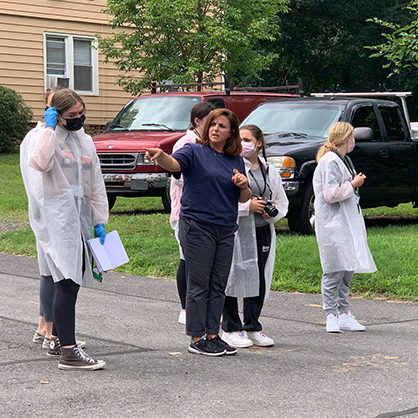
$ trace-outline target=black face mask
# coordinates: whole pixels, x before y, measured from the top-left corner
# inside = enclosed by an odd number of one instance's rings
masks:
[[[63,127],[71,131],[76,131],[82,128],[85,120],[85,115],[83,115],[79,118],[67,119],[65,119],[66,123]]]

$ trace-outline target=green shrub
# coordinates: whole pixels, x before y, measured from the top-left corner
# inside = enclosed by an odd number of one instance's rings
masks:
[[[26,105],[21,95],[12,89],[0,85],[0,154],[11,153],[15,150],[29,129],[29,122],[31,121],[33,114],[32,110]]]

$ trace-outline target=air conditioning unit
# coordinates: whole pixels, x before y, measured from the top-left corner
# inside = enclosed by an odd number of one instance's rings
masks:
[[[47,76],[47,83],[46,88],[49,89],[60,86],[60,87],[67,88],[69,87],[69,78],[57,76]]]

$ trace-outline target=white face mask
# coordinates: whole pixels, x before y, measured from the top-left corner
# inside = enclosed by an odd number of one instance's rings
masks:
[[[249,157],[253,155],[255,151],[255,144],[252,142],[245,142],[243,141],[241,142],[242,148],[241,156],[244,157]]]

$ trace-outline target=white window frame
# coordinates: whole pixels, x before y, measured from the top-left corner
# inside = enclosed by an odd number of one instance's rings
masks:
[[[99,60],[97,46],[97,38],[93,36],[53,32],[43,32],[43,39],[44,61],[44,79],[45,91],[48,87],[47,78],[48,77],[47,70],[47,36],[54,36],[64,38],[66,39],[66,73],[65,77],[69,78],[69,88],[74,90],[74,40],[83,40],[90,41],[92,45],[91,51],[92,65],[92,91],[76,90],[78,94],[86,96],[99,96]]]

